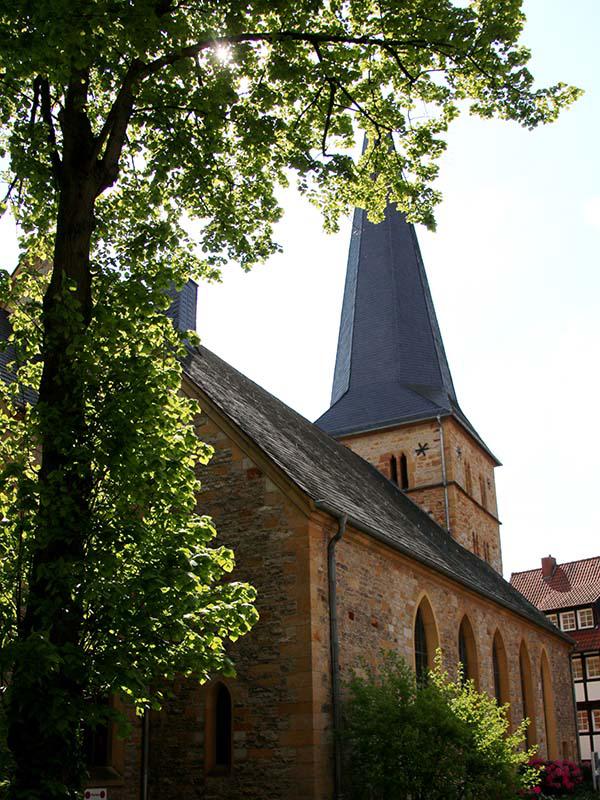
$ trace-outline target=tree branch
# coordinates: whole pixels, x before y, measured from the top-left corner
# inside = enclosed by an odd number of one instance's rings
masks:
[[[115,100],[108,114],[102,129],[95,141],[92,155],[92,159],[98,159],[105,143],[104,154],[98,166],[100,174],[97,192],[100,193],[114,183],[118,176],[120,156],[126,139],[127,128],[134,104],[134,88],[143,65],[141,61],[134,60],[127,71]]]
[[[144,65],[140,73],[140,78],[143,79],[157,73],[164,67],[172,65],[182,59],[192,57],[209,48],[249,42],[260,42],[273,43],[279,41],[296,41],[318,46],[320,44],[341,44],[371,46],[381,48],[389,52],[389,48],[454,48],[449,42],[430,42],[424,39],[407,39],[403,40],[389,39],[373,36],[347,36],[338,34],[298,32],[294,31],[281,31],[283,32],[246,33],[230,36],[214,37],[166,54]]]
[[[47,136],[50,147],[50,154],[54,178],[59,183],[61,179],[62,165],[57,144],[56,135],[52,113],[52,108],[49,81],[44,78],[35,78],[39,82],[39,86],[42,116],[47,128]]]

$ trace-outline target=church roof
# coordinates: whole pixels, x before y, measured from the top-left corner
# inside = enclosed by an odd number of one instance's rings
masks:
[[[543,611],[552,611],[594,603],[600,598],[600,556],[557,565],[551,577],[544,579],[541,568],[511,574],[511,584],[521,592],[531,602]]]
[[[496,461],[459,407],[414,227],[390,204],[381,223],[371,223],[362,209],[355,209],[350,245],[331,401],[331,406],[315,423],[333,436],[343,436],[424,419],[453,415]]]
[[[349,523],[391,547],[565,638],[547,618],[485,562],[462,547],[397,487],[371,465],[202,346],[191,351],[184,365],[186,377],[210,398],[211,402],[278,466],[289,479],[321,507],[348,515]]]

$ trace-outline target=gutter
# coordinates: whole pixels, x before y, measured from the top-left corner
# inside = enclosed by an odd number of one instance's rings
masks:
[[[341,691],[339,665],[339,646],[337,604],[336,562],[335,552],[337,544],[342,538],[345,532],[348,518],[346,514],[335,513],[338,520],[338,529],[335,535],[329,540],[327,548],[328,590],[329,610],[330,646],[331,681],[332,687],[332,699],[334,766],[334,800],[342,800],[343,796],[342,787],[342,744],[341,739],[342,723]],[[317,500],[316,507],[325,510],[323,505]]]

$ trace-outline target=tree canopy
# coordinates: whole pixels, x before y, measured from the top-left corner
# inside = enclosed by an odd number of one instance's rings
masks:
[[[0,12],[0,152],[7,160],[5,203],[18,221],[23,265],[17,278],[1,277],[0,299],[9,310],[18,381],[0,384],[0,513],[2,517],[0,627],[9,744],[16,766],[12,797],[71,797],[85,774],[81,757],[81,722],[101,713],[103,694],[121,692],[139,706],[160,701],[160,679],[178,672],[200,676],[229,669],[225,641],[248,630],[255,618],[250,587],[220,580],[232,566],[232,553],[210,546],[212,523],[196,513],[197,465],[210,455],[196,439],[193,422],[198,407],[178,394],[185,341],[164,320],[165,292],[192,277],[218,279],[220,267],[230,259],[247,269],[277,250],[272,227],[282,213],[275,191],[292,180],[321,209],[330,230],[353,204],[368,208],[376,220],[391,200],[413,220],[432,226],[438,194],[433,186],[448,124],[462,111],[509,119],[531,128],[554,119],[579,93],[570,86],[535,88],[528,67],[529,51],[518,42],[524,22],[520,1],[376,0],[273,2],[190,2],[186,0],[16,0]],[[355,140],[367,133],[367,144],[359,158],[351,157]],[[186,233],[185,219],[198,223],[199,242]]]

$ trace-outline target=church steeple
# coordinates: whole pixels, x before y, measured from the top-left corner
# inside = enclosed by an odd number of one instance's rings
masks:
[[[459,407],[414,227],[390,205],[381,224],[370,223],[361,208],[355,211],[352,230],[330,408],[315,423],[371,462],[426,510],[460,542],[501,570],[501,558],[493,470],[499,464]]]
[[[364,431],[380,429],[417,420],[453,414],[486,451],[487,448],[459,407],[414,227],[393,206],[388,206],[384,220],[378,224],[371,223],[362,209],[355,209],[350,245],[331,401],[331,406],[315,423],[335,437],[342,437]]]
[[[353,222],[331,403],[331,407],[316,423],[335,436],[387,426],[402,421],[451,413],[458,404],[414,228],[393,207],[388,207],[384,220],[379,224],[370,223],[363,209],[356,209]]]

